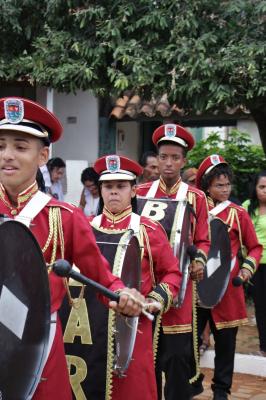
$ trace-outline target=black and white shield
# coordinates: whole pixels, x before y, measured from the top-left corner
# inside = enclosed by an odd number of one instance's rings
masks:
[[[161,223],[167,234],[171,246],[175,255],[179,261],[179,267],[182,274],[182,280],[180,289],[178,295],[174,300],[174,305],[179,308],[182,304],[185,296],[189,275],[189,270],[190,260],[187,251],[188,246],[192,244],[191,233],[191,208],[187,200],[177,201],[173,199],[163,198],[153,199],[141,197],[137,198],[138,213]]]
[[[185,296],[187,286],[189,277],[189,272],[190,258],[188,254],[188,247],[192,244],[191,231],[191,210],[189,204],[185,201],[179,201],[178,204],[177,213],[177,217],[174,230],[170,240],[175,256],[178,258],[180,271],[182,272],[182,278],[181,282],[180,289],[177,296],[174,300],[174,305],[177,307],[181,307],[183,303]]]
[[[131,230],[129,235],[125,240],[125,246],[121,245],[117,250],[116,258],[115,258],[113,270],[114,275],[119,276],[125,285],[130,288],[135,288],[140,291],[141,287],[141,258],[139,242],[137,238]],[[124,373],[127,369],[131,360],[137,332],[138,322],[138,317],[126,318],[116,313],[115,317],[116,321],[115,322],[116,329],[115,330],[115,360],[114,369],[120,375]]]
[[[220,302],[227,288],[229,282],[231,265],[231,244],[226,224],[222,220],[215,218],[210,221],[211,241],[211,246],[209,251],[207,264],[204,272],[204,276],[203,280],[197,283],[197,287],[199,303],[200,306],[206,308],[211,308]]]
[[[50,327],[50,296],[47,269],[41,250],[35,238],[27,227],[18,222],[9,220],[0,224],[0,257],[1,261],[0,276],[0,396],[2,400],[30,399],[39,381],[43,366],[46,359]]]

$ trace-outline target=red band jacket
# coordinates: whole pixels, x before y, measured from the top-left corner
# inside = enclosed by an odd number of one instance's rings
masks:
[[[33,220],[30,228],[37,240],[43,252],[46,263],[53,263],[56,259],[63,258],[67,260],[71,263],[75,263],[83,274],[114,291],[124,287],[120,280],[111,274],[109,265],[105,258],[100,253],[90,226],[80,209],[66,203],[59,202],[52,198],[48,203]],[[54,341],[42,375],[43,379],[38,386],[33,399],[36,400],[68,400],[72,399],[69,380],[64,351],[62,334],[60,323],[58,322]],[[2,185],[0,187],[0,213],[12,218],[20,212],[38,190],[36,182],[26,190],[19,194],[17,201],[17,207],[13,207]],[[49,275],[49,280],[51,299],[51,313],[59,309],[66,293],[66,291],[63,279],[51,272]]]
[[[186,196],[194,211],[195,215],[191,217],[192,232],[192,239],[200,255],[200,261],[206,263],[208,253],[210,244],[209,237],[208,212],[207,203],[205,195],[203,192],[193,187],[189,186]],[[184,300],[182,306],[179,308],[172,307],[162,316],[162,322],[163,332],[166,334],[170,334],[190,332],[192,329],[192,283],[189,279]],[[178,180],[175,185],[171,188],[170,192],[166,190],[166,186],[161,177],[159,186],[155,195],[155,198],[168,198],[175,199],[177,191],[179,190],[181,179]],[[137,195],[144,197],[146,196],[153,182],[148,182],[137,187]]]
[[[213,319],[217,329],[234,327],[245,324],[247,322],[247,318],[245,300],[243,286],[234,287],[232,283],[232,279],[237,276],[241,268],[246,268],[253,274],[255,271],[260,259],[262,252],[262,247],[259,243],[250,217],[244,208],[231,202],[228,207],[218,214],[216,216],[226,223],[228,226],[228,231],[231,243],[231,255],[232,261],[231,272],[228,287],[222,299],[211,311]],[[240,265],[238,254],[242,247],[246,253],[242,265]],[[213,210],[214,206],[212,199],[208,198],[209,210]]]
[[[141,293],[145,296],[160,302],[166,311],[172,302],[173,297],[177,294],[181,279],[181,274],[178,268],[178,261],[174,256],[167,239],[166,234],[160,224],[142,216],[140,219],[140,233],[143,232],[143,238],[144,252],[142,256],[142,277]],[[112,395],[111,399],[120,400],[144,400],[157,400],[157,394],[154,365],[154,358],[152,340],[152,323],[141,315],[140,320],[140,331],[137,335],[135,346],[131,363],[126,373],[126,377],[124,380],[113,375]],[[100,228],[107,231],[119,231],[128,229],[130,224],[132,211],[131,206],[122,212],[114,215],[105,208],[101,217]]]

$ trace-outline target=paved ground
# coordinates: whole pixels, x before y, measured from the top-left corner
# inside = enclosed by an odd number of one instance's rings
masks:
[[[235,373],[233,382],[232,393],[229,400],[266,400],[266,378],[263,378],[252,375],[240,374]],[[212,400],[212,392],[210,388],[211,380],[213,371],[209,369],[202,369],[202,371],[205,375],[204,383],[204,392],[200,395],[193,398],[196,400]]]
[[[258,376],[234,373],[232,392],[229,400],[244,400],[248,399],[253,400],[266,400],[266,377],[264,378]],[[245,354],[254,354],[259,348],[257,331],[254,319],[254,312],[252,307],[249,307],[248,311],[249,319],[249,325],[240,328],[237,337],[237,352]],[[195,400],[212,400],[212,392],[210,388],[213,371],[210,369],[202,369],[202,371],[205,375],[204,384],[205,389],[203,393],[195,398]]]

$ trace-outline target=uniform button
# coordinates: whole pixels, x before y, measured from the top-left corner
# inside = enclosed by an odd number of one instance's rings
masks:
[[[18,211],[16,209],[12,209],[14,210],[11,210],[11,215],[14,215],[12,216],[17,215]]]

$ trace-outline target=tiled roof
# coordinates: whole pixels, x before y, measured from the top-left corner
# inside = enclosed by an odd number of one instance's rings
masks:
[[[148,101],[142,99],[139,95],[135,94],[132,95],[124,94],[123,97],[117,98],[115,102],[114,106],[109,116],[120,120],[124,118],[130,118],[135,119],[139,118],[143,116],[150,118],[157,116],[165,118],[170,117],[175,117],[179,118],[182,117],[191,116],[191,112],[175,104],[170,104],[166,94],[159,98]],[[220,114],[229,115],[250,114],[249,110],[248,110],[243,106],[240,105],[235,107],[226,107],[222,113],[221,110],[213,111],[212,116]],[[204,114],[201,112],[197,112],[192,115],[195,117],[199,117]]]

